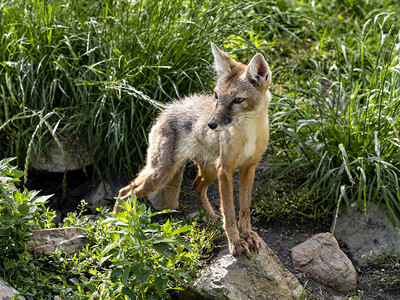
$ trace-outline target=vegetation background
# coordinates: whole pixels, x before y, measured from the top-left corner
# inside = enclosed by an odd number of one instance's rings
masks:
[[[95,167],[95,179],[108,180],[116,176],[133,176],[144,159],[148,129],[158,110],[167,102],[194,92],[209,92],[214,86],[210,42],[215,43],[244,63],[257,51],[263,53],[269,62],[273,73],[270,156],[273,161],[273,178],[294,178],[301,181],[307,194],[317,198],[307,216],[316,218],[320,209],[330,213],[339,204],[355,205],[365,210],[373,203],[379,204],[393,222],[400,215],[399,164],[400,137],[398,133],[400,101],[400,55],[399,26],[400,4],[396,1],[361,0],[319,1],[219,1],[215,0],[99,1],[75,0],[43,1],[1,0],[0,6],[0,158],[17,157],[16,164],[27,173],[33,153],[41,153],[54,140],[58,142],[73,134],[83,137]],[[53,270],[55,278],[44,281],[47,287],[40,297],[51,294],[63,285],[67,294],[92,295],[95,291],[118,297],[129,296],[129,278],[134,281],[131,271],[111,271],[118,268],[111,263],[105,275],[98,277],[88,271],[83,278],[74,273],[72,283]],[[0,276],[25,289],[23,294],[36,298],[37,286],[24,285],[23,278],[33,277],[44,266],[70,264],[60,256],[44,262],[31,265],[33,258],[28,255],[22,234],[21,244],[7,250]],[[41,207],[43,198],[37,204],[27,195],[7,202],[0,197],[0,216],[3,222],[0,230],[24,230],[33,227],[51,227],[51,218],[39,222],[38,217],[18,219],[19,229],[3,218],[13,209],[34,216],[27,206]],[[167,297],[163,290],[175,287],[173,277],[162,271],[160,277],[150,276],[148,288],[142,296]],[[118,247],[113,250],[124,254],[124,238],[111,235]],[[21,277],[10,271],[19,264],[28,271]],[[173,249],[180,243],[186,250],[193,249],[181,241],[167,245]],[[98,237],[97,244],[104,246],[109,237]],[[171,269],[176,263],[166,262]],[[200,229],[196,234],[208,235]],[[100,289],[107,281],[108,288]],[[2,238],[10,231],[2,231]]]

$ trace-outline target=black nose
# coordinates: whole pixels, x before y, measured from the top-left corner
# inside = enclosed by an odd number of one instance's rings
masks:
[[[209,122],[208,124],[209,128],[213,130],[217,128],[217,124],[214,122]]]

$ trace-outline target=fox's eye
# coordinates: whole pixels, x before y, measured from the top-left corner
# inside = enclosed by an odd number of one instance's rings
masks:
[[[214,100],[218,100],[218,95],[215,91],[214,96]]]
[[[237,104],[239,104],[245,101],[247,99],[243,98],[237,97],[232,101],[232,103]]]

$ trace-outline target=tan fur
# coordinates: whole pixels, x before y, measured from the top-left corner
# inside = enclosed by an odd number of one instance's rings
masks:
[[[198,175],[193,184],[197,198],[202,209],[206,210],[208,218],[213,220],[218,219],[207,198],[207,188],[218,177],[221,202],[221,208],[224,218],[224,226],[232,254],[249,253],[250,250],[256,250],[259,246],[258,235],[251,230],[250,215],[251,194],[254,178],[254,171],[267,145],[269,137],[268,112],[268,105],[271,97],[268,91],[271,78],[269,67],[261,54],[256,54],[247,66],[237,62],[212,44],[212,50],[218,77],[215,89],[217,100],[211,95],[193,95],[170,104],[160,114],[150,132],[146,166],[129,185],[120,190],[118,197],[125,200],[131,195],[131,190],[139,197],[147,196],[155,209],[177,209],[178,199],[184,167],[188,160],[194,161],[198,167]],[[240,206],[239,221],[237,227],[233,196],[232,174],[239,168],[240,192]],[[116,202],[113,213],[119,212],[118,202]]]

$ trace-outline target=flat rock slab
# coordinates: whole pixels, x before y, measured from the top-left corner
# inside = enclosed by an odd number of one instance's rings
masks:
[[[18,294],[18,299],[22,300],[26,299],[24,297],[19,295],[19,292],[6,282],[1,279],[0,280],[0,300],[9,300],[14,299]]]
[[[294,268],[302,272],[308,277],[312,278],[318,282],[331,287],[339,292],[350,295],[354,295],[357,290],[357,283],[358,275],[351,261],[340,248],[334,236],[329,233],[321,233],[312,237],[303,243],[293,248],[292,249],[292,260]]]
[[[365,265],[365,258],[373,259],[382,254],[393,254],[400,255],[400,234],[399,223],[395,229],[381,210],[374,204],[368,211],[368,218],[362,211],[357,208],[347,207],[345,212],[340,211],[339,213],[334,232],[335,237],[344,242],[348,247],[353,259],[357,265],[361,266]]]
[[[86,232],[85,229],[77,227],[70,227],[68,228],[56,228],[50,229],[36,230],[32,231],[32,235],[28,243],[30,250],[34,252],[35,255],[39,256],[43,255],[50,256],[57,249],[61,251],[68,256],[70,256],[84,248],[89,241],[85,235]]]
[[[231,256],[225,247],[207,268],[203,270],[200,277],[194,280],[193,287],[178,296],[181,299],[226,299],[239,300],[262,299],[297,299],[297,296],[301,294],[302,288],[296,277],[287,270],[273,251],[260,239],[261,248],[258,253],[252,253],[249,258],[244,255],[236,256]]]

